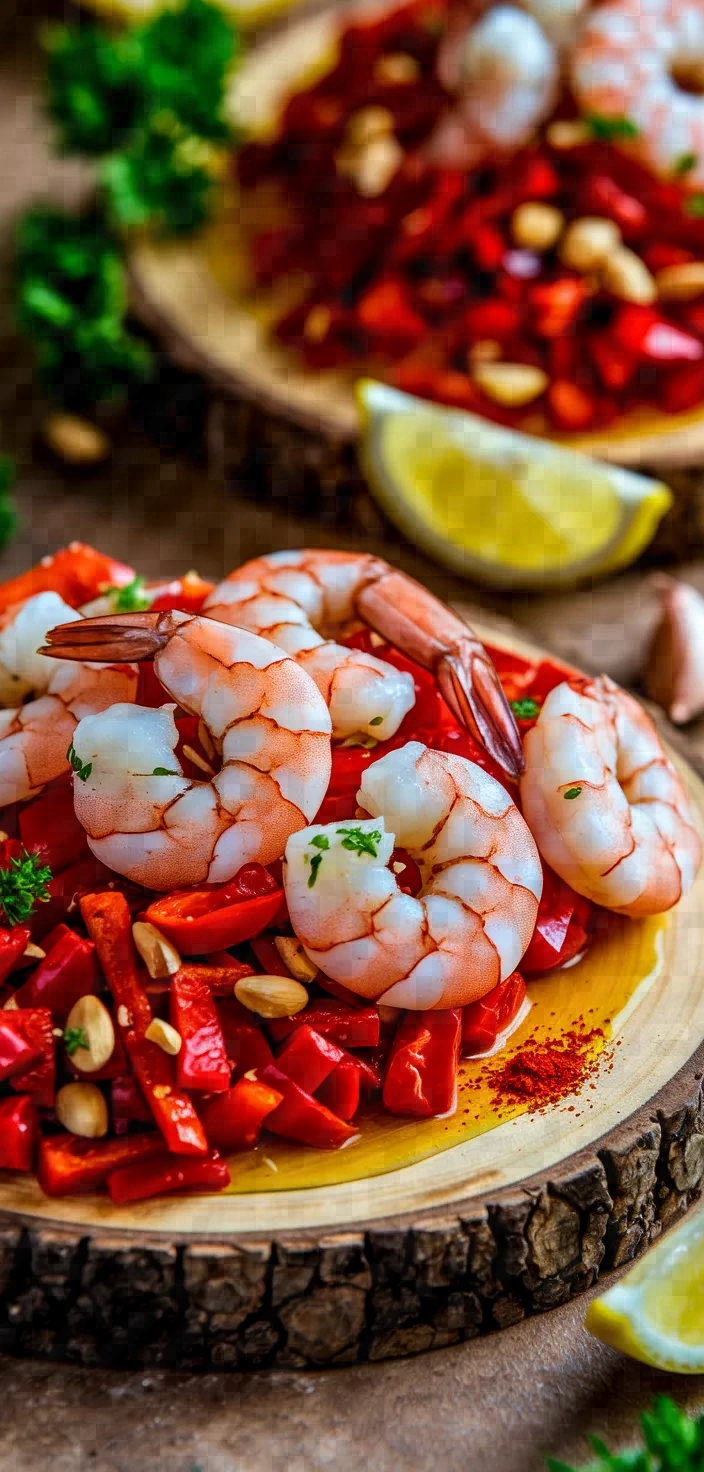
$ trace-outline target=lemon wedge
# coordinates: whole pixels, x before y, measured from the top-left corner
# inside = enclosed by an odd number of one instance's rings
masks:
[[[663,483],[595,460],[575,450],[497,426],[467,412],[439,407],[372,380],[363,380],[355,387],[362,418],[362,463],[372,489],[395,525],[439,562],[482,583],[499,588],[543,589],[611,572],[632,562],[648,544],[674,497]]]
[[[704,1210],[688,1217],[662,1239],[613,1287],[590,1304],[585,1321],[587,1329],[599,1339],[626,1354],[657,1368],[683,1373],[704,1374]]]

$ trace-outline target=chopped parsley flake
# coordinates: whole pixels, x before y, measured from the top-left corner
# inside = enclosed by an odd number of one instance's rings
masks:
[[[67,752],[67,760],[72,769],[81,781],[86,782],[90,776],[92,771],[92,762],[84,764],[76,752],[72,741]]]
[[[150,606],[150,599],[144,594],[145,582],[144,577],[136,576],[133,581],[123,587],[110,589],[109,593],[113,602],[115,612],[135,612],[147,610]]]
[[[310,840],[310,845],[326,852],[330,847],[328,838],[323,834],[319,834]]]
[[[612,141],[632,139],[639,136],[639,130],[636,124],[626,116],[616,117],[607,117],[596,114],[590,114],[586,120],[594,137],[600,141]]]
[[[343,828],[336,830],[338,835],[343,835],[342,847],[348,851],[355,852],[360,855],[365,853],[377,858],[378,851],[376,845],[381,841],[382,835],[379,830],[373,830],[365,833],[359,826],[352,828]]]
[[[369,724],[372,726],[378,726],[383,723],[384,717],[382,716],[376,716],[370,720]]]
[[[683,177],[694,169],[697,164],[697,155],[691,152],[682,154],[676,161],[674,167],[674,173],[676,177]]]
[[[7,925],[12,926],[23,923],[32,912],[36,903],[48,902],[50,895],[47,887],[52,877],[51,868],[42,863],[40,854],[30,853],[25,848],[20,856],[10,860],[9,867],[0,870],[0,907],[4,912]]]
[[[568,789],[563,795],[565,800],[572,800],[577,798],[583,790],[581,786],[576,786]]]
[[[520,720],[531,720],[538,716],[540,709],[540,703],[533,698],[525,697],[527,698],[517,699],[510,702],[511,709],[515,717]]]
[[[176,776],[180,775],[177,771],[163,767],[158,767],[153,770],[152,775],[167,776]]]
[[[80,1027],[74,1028],[67,1028],[63,1035],[63,1040],[69,1057],[73,1057],[76,1052],[80,1049],[88,1050],[89,1046],[88,1038],[84,1029]]]
[[[694,218],[704,218],[704,193],[699,192],[692,195],[688,200],[686,205],[687,213]]]
[[[323,857],[323,853],[316,853],[311,860],[311,870],[308,881],[307,887],[311,890],[314,886],[317,878],[318,870],[322,862]]]

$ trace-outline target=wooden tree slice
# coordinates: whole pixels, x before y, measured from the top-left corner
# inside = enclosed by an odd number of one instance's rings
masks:
[[[704,1169],[704,940],[704,870],[688,898],[664,920],[637,925],[613,953],[613,975],[630,965],[628,946],[650,956],[637,991],[614,1023],[614,1038],[584,1094],[536,1114],[524,1114],[483,1134],[383,1173],[321,1186],[206,1197],[168,1198],[118,1210],[103,1196],[47,1200],[32,1177],[0,1177],[0,1347],[16,1352],[63,1357],[83,1363],[168,1364],[184,1368],[324,1365],[381,1359],[454,1343],[562,1302],[593,1283],[599,1272],[630,1260],[698,1197]],[[684,762],[676,759],[703,829],[704,784]],[[531,646],[481,630],[482,636],[522,653]],[[578,972],[556,978],[567,995],[579,986]],[[418,1135],[436,1124],[415,1124]]]

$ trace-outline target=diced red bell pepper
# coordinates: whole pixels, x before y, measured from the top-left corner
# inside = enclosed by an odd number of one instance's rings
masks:
[[[22,958],[31,938],[31,930],[27,927],[18,925],[11,928],[0,926],[0,984],[6,979],[17,962]]]
[[[462,1013],[460,1009],[408,1012],[394,1039],[386,1066],[383,1089],[383,1105],[392,1114],[405,1114],[423,1118],[451,1113],[455,1106],[457,1069],[462,1031]]]
[[[157,1044],[144,1037],[153,1016],[149,999],[139,977],[129,907],[124,896],[116,891],[82,897],[81,913],[97,952],[102,970],[115,1002],[118,1028],[142,1091],[169,1149],[176,1154],[207,1154],[207,1141],[190,1097],[177,1086],[175,1059],[166,1055]]]
[[[125,1166],[163,1155],[163,1142],[157,1130],[115,1139],[86,1139],[71,1135],[44,1136],[39,1139],[37,1166],[37,1178],[42,1189],[49,1197],[60,1197],[104,1188],[111,1173]]]
[[[591,902],[578,894],[543,862],[543,889],[538,911],[535,930],[529,946],[521,961],[521,970],[526,974],[542,973],[563,965],[581,951],[586,943],[588,926],[592,908]]]
[[[637,237],[645,232],[649,223],[648,212],[642,203],[632,195],[628,194],[608,175],[594,173],[589,180],[587,191],[587,212],[606,215],[618,225],[627,239]]]
[[[469,306],[464,317],[464,322],[467,333],[472,341],[493,340],[502,341],[517,335],[521,328],[521,311],[517,305],[498,298],[479,301]]]
[[[704,363],[694,367],[688,364],[669,373],[660,389],[661,403],[664,410],[669,413],[685,413],[701,403],[704,398]]]
[[[178,610],[189,613],[196,613],[200,611],[207,597],[214,588],[214,584],[201,578],[195,573],[189,573],[185,577],[175,579],[165,585],[160,585],[156,597],[153,596],[153,588],[147,587],[146,592],[150,599],[150,609],[154,611]]]
[[[218,1000],[216,1004],[225,1043],[226,1057],[236,1080],[253,1069],[262,1069],[275,1060],[266,1037],[255,1020],[253,1014],[234,998]]]
[[[216,997],[229,998],[233,996],[236,983],[244,977],[253,974],[253,968],[246,963],[239,962],[224,951],[219,957],[219,964],[202,964],[192,963],[187,968],[190,975],[198,978],[206,985],[212,996]],[[214,961],[216,953],[209,960]]]
[[[616,393],[622,390],[631,382],[637,367],[637,356],[618,343],[610,340],[608,334],[596,334],[589,340],[589,353],[600,377],[606,388]]]
[[[3,1019],[7,1019],[6,1025],[16,1030],[20,1037],[39,1053],[38,1059],[28,1070],[14,1075],[10,1080],[10,1086],[18,1092],[33,1094],[36,1103],[50,1107],[54,1103],[55,1085],[55,1043],[51,1010],[43,1008],[19,1009],[4,1012]]]
[[[147,908],[146,917],[172,941],[182,955],[205,954],[235,945],[257,934],[275,920],[284,892],[261,864],[253,863],[243,867],[229,883],[174,892],[160,897]]]
[[[317,1033],[341,1047],[352,1048],[377,1047],[380,1039],[380,1020],[377,1008],[372,1005],[352,1007],[335,1000],[316,999],[294,1017],[275,1019],[268,1024],[270,1032],[275,1041],[281,1041],[304,1025],[314,1028]]]
[[[462,1051],[464,1056],[475,1056],[487,1053],[493,1048],[500,1034],[505,1032],[522,1008],[526,995],[525,983],[519,972],[514,972],[484,997],[463,1008],[462,1031]]]
[[[118,1135],[126,1134],[130,1125],[134,1123],[152,1123],[152,1116],[137,1082],[133,1074],[123,1073],[111,1079],[111,1114],[113,1130]]]
[[[307,1093],[314,1094],[323,1082],[343,1059],[343,1050],[315,1030],[305,1021],[301,1027],[295,1030],[277,1057],[275,1064]]]
[[[262,1073],[259,1081],[270,1086],[282,1094],[282,1101],[267,1119],[266,1128],[273,1133],[297,1142],[324,1149],[337,1149],[356,1136],[354,1130],[296,1084],[276,1065],[269,1065]]]
[[[559,338],[573,330],[580,311],[590,294],[590,289],[583,278],[566,276],[551,282],[537,284],[529,290],[529,300],[532,311],[534,331],[542,338]]]
[[[263,1123],[282,1101],[281,1091],[257,1080],[243,1077],[239,1079],[232,1089],[204,1101],[200,1106],[200,1115],[210,1147],[225,1154],[244,1149],[253,1148],[257,1143]]]
[[[574,383],[564,380],[555,380],[549,385],[547,399],[552,418],[560,428],[574,432],[585,430],[594,420],[597,409],[596,399],[586,390]]]
[[[46,856],[46,860],[55,876],[86,858],[89,854],[86,833],[75,815],[73,792],[73,774],[68,770],[47,785],[41,794],[20,811],[19,824],[21,838],[28,850],[41,850]]]
[[[197,1089],[207,1092],[229,1090],[231,1071],[227,1056],[224,1037],[213,995],[205,982],[193,971],[183,966],[170,980],[170,1021],[182,1038],[182,1045],[177,1057],[177,1079],[182,1088]]]
[[[83,996],[97,993],[100,988],[100,976],[93,943],[63,924],[53,934],[52,944],[48,946],[45,957],[15,993],[15,1000],[20,1008],[40,1006],[49,1007],[59,1021],[63,1021],[76,1001]]]
[[[428,331],[423,319],[414,309],[408,291],[401,281],[395,278],[387,279],[382,278],[371,286],[361,297],[357,307],[358,321],[372,337],[409,343],[421,340]]]
[[[49,901],[37,907],[30,919],[32,938],[35,942],[40,942],[77,907],[77,902],[82,894],[101,891],[118,882],[117,876],[93,856],[89,856],[77,864],[57,875],[48,883]]]
[[[56,591],[71,607],[78,607],[94,598],[108,587],[129,585],[135,578],[135,570],[99,552],[85,544],[73,542],[68,547],[42,559],[35,567],[0,585],[0,613],[44,591]]]
[[[500,230],[493,224],[486,222],[477,228],[469,242],[477,264],[481,271],[495,272],[500,269],[506,249],[506,241]]]
[[[17,1097],[10,1097],[0,1101],[0,1168],[17,1170],[26,1172],[32,1170],[37,1134],[38,1122],[34,1100],[28,1095],[24,1094]]]
[[[1,1012],[0,1017],[0,1082],[7,1080],[13,1075],[19,1073],[27,1073],[42,1056],[42,1047],[36,1042],[25,1039],[22,1028],[13,1024],[11,1012]]]
[[[643,249],[643,258],[650,271],[655,274],[672,266],[691,262],[694,258],[692,251],[668,241],[655,241],[650,244],[646,244]]]
[[[164,1151],[160,1156],[116,1170],[109,1175],[107,1183],[111,1199],[117,1204],[141,1200],[178,1190],[210,1192],[223,1191],[230,1183],[230,1171],[216,1151],[197,1159],[186,1155],[180,1159]]]
[[[362,1074],[356,1059],[345,1056],[323,1082],[318,1092],[319,1100],[335,1115],[348,1123],[358,1111],[360,1101]]]

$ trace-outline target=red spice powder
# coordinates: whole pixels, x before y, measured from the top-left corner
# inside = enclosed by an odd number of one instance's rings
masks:
[[[604,1038],[603,1029],[597,1028],[587,1032],[569,1031],[560,1037],[524,1047],[521,1052],[507,1060],[492,1081],[495,1091],[496,1102],[515,1102],[519,1100],[531,1100],[538,1106],[555,1103],[572,1092],[582,1084],[595,1065],[593,1054],[595,1040]]]

